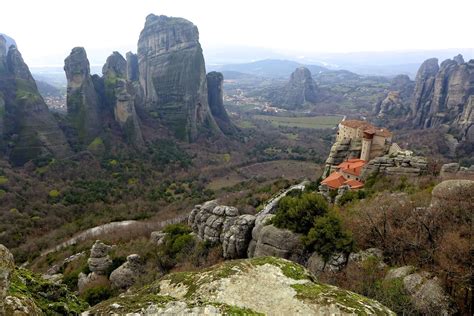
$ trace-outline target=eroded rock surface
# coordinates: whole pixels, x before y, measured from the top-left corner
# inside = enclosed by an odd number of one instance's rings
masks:
[[[262,313],[266,315],[336,315],[371,314],[395,315],[390,310],[377,302],[348,291],[313,281],[308,271],[298,264],[282,259],[267,257],[242,260],[227,261],[202,272],[191,272],[167,275],[146,288],[136,292],[126,293],[119,297],[99,304],[90,310],[90,314],[103,314],[114,313],[123,314],[133,312],[139,315],[160,315],[168,308],[174,311],[182,310],[189,311],[189,302],[194,302],[193,306],[201,311],[206,308],[210,313],[221,314],[243,314]],[[150,302],[149,296],[154,294],[154,300]],[[211,304],[216,308],[209,308]]]
[[[140,256],[136,254],[132,254],[127,257],[127,261],[111,273],[109,278],[113,286],[117,288],[122,290],[127,289],[133,285],[136,281],[139,276],[143,273],[143,264]]]
[[[147,17],[145,26],[140,35],[138,46],[139,79],[144,95],[145,108],[151,113],[160,118],[161,122],[174,132],[178,138],[189,141],[193,141],[202,133],[221,133],[211,113],[208,103],[208,93],[205,66],[197,27],[192,23],[184,19],[164,16],[157,16],[152,14]]]

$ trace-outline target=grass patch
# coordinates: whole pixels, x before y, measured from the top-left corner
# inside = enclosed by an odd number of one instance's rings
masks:
[[[269,122],[274,126],[293,127],[301,128],[320,129],[333,128],[337,126],[341,120],[341,116],[324,116],[302,117],[284,117],[264,115],[255,115],[254,118],[259,120],[263,120]]]

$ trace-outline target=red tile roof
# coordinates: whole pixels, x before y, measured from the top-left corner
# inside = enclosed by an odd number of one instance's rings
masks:
[[[329,188],[333,189],[337,189],[343,185],[347,185],[352,189],[358,189],[363,187],[364,185],[363,183],[357,180],[353,179],[347,179],[340,173],[336,171],[332,173],[320,183],[327,185]]]
[[[364,160],[360,159],[347,159],[349,160],[343,162],[337,166],[339,172],[346,173],[357,176],[360,176],[363,167],[366,163]]]
[[[332,189],[336,189],[343,185],[346,181],[346,180],[342,174],[336,171],[336,172],[331,173],[328,177],[324,179],[321,183],[326,185]]]
[[[351,180],[347,180],[344,184],[348,185],[352,188],[350,189],[358,189],[363,187],[364,185],[365,184],[359,181],[354,179],[349,179]]]

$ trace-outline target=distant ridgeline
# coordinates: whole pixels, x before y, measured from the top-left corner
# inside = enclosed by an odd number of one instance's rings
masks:
[[[75,151],[88,150],[94,153],[100,153],[113,144],[122,143],[139,149],[158,136],[175,138],[182,141],[193,142],[203,138],[213,138],[236,134],[238,130],[231,122],[224,107],[222,90],[223,76],[219,73],[211,73],[207,76],[197,27],[186,19],[152,15],[146,18],[145,26],[140,35],[137,54],[127,53],[125,58],[116,51],[109,56],[102,70],[102,76],[91,75],[89,63],[85,49],[81,47],[74,48],[66,59],[64,68],[67,79],[67,119],[61,128],[46,106],[29,71],[11,38],[0,37],[0,150],[15,165],[21,165],[30,160],[42,157],[66,157]]]

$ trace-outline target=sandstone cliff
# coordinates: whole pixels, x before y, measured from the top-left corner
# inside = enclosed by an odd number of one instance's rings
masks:
[[[138,46],[139,79],[144,95],[144,106],[151,115],[158,118],[163,124],[173,131],[178,138],[189,141],[196,140],[200,134],[219,134],[220,132],[209,108],[205,66],[197,27],[186,19],[163,16],[157,16],[152,14],[147,17],[145,26],[140,35]]]
[[[317,89],[316,84],[312,77],[311,73],[308,69],[304,67],[300,67],[295,70],[291,75],[289,81],[282,90],[276,97],[274,101],[275,104],[284,108],[293,109],[304,106],[305,104],[309,103],[313,104],[317,102]]]
[[[128,143],[136,146],[140,146],[144,144],[139,119],[136,112],[135,105],[135,89],[131,81],[127,81],[127,77],[135,77],[134,70],[133,61],[130,55],[128,64],[120,53],[115,52],[108,57],[106,63],[103,68],[103,76],[105,92],[105,97],[108,107],[113,108],[114,117],[115,121],[119,124],[123,132]]]
[[[96,91],[90,71],[89,63],[85,49],[81,47],[77,47],[72,50],[70,54],[65,60],[65,64],[64,68],[67,79],[67,111],[69,120],[71,125],[77,134],[78,141],[81,147],[85,147],[92,143],[100,134],[102,125],[99,106],[100,101]]]
[[[449,59],[444,61],[438,67],[438,60],[434,58],[424,62],[420,68],[417,75],[413,102],[411,108],[411,119],[415,128],[427,128],[440,126],[442,124],[447,124],[459,130],[459,137],[463,140],[474,140],[474,128],[472,127],[474,122],[473,112],[474,98],[474,59],[466,63],[460,54],[452,60]]]
[[[207,74],[208,100],[210,109],[213,116],[217,124],[223,133],[227,135],[232,135],[237,132],[237,128],[231,121],[224,106],[223,97],[223,84],[224,78],[222,73],[216,72],[211,72]]]
[[[36,84],[18,49],[12,44],[6,52],[7,43],[4,37],[0,35],[0,150],[6,154],[13,165],[22,165],[32,159],[51,156],[60,158],[69,155],[70,149],[65,137],[38,91]]]

